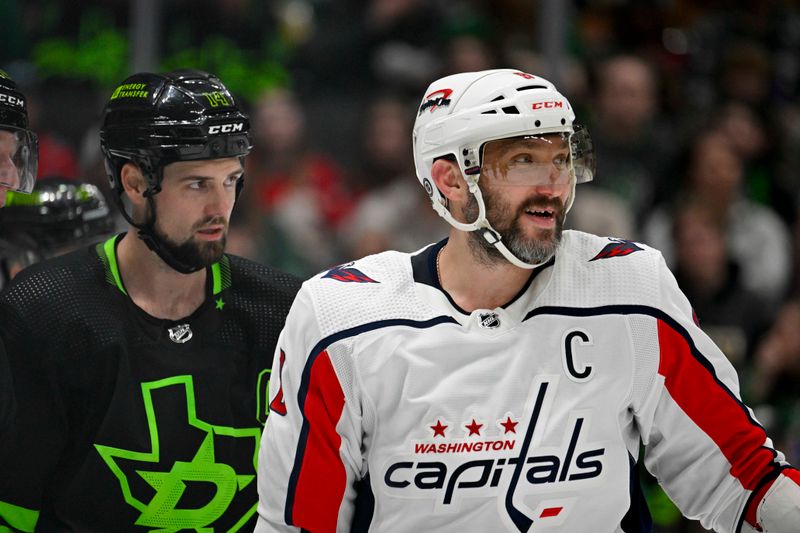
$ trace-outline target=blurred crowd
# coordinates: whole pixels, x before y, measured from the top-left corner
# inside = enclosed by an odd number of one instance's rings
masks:
[[[573,228],[640,241],[660,249],[694,307],[700,324],[740,371],[743,396],[792,461],[800,463],[800,221],[800,10],[795,3],[775,0],[759,2],[575,0],[564,13],[564,56],[555,64],[540,53],[547,3],[512,0],[434,1],[412,0],[287,0],[270,3],[239,0],[164,1],[164,49],[196,44],[207,33],[218,32],[255,52],[279,42],[287,80],[247,98],[255,146],[246,163],[246,184],[231,224],[228,250],[306,277],[332,265],[386,249],[412,251],[443,237],[448,229],[431,208],[415,177],[411,149],[411,129],[422,90],[436,77],[455,72],[508,66],[552,79],[570,99],[594,140],[598,166],[595,181],[580,187],[567,224]],[[109,88],[62,78],[42,79],[26,60],[23,44],[17,56],[5,54],[2,67],[24,82],[31,101],[32,122],[41,139],[40,176],[92,184],[100,194],[109,194],[99,146],[97,121]],[[98,4],[118,22],[125,19],[126,2],[75,2],[75,9]],[[661,512],[653,495],[655,514],[665,531],[688,531],[690,527]],[[51,3],[43,0],[26,3],[18,15],[24,23]],[[2,222],[3,242],[18,241],[26,225]],[[78,221],[72,238],[101,237]],[[20,261],[33,261],[19,245]],[[28,21],[28,40],[38,38]]]

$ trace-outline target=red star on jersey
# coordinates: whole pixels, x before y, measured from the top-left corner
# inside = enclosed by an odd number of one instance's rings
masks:
[[[468,436],[476,435],[480,435],[480,429],[483,425],[484,424],[479,424],[475,421],[474,417],[471,424],[464,426],[469,430],[469,434]]]
[[[499,423],[504,429],[506,434],[510,432],[512,433],[516,433],[515,427],[520,422],[514,422],[510,419],[509,415],[506,420]]]
[[[443,437],[445,437],[445,429],[449,426],[443,425],[438,419],[436,425],[430,426],[431,430],[432,428],[434,432],[434,438],[439,435]]]

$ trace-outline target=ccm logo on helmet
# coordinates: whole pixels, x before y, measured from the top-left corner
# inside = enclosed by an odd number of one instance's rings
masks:
[[[244,123],[240,121],[239,123],[235,123],[216,125],[209,126],[208,133],[211,134],[230,133],[239,132],[243,131]]]
[[[11,95],[3,93],[0,93],[0,103],[6,103],[15,106],[20,107],[24,107],[24,101],[21,99]]]
[[[547,101],[543,102],[537,102],[532,104],[532,109],[535,110],[542,109],[563,108],[563,101]]]

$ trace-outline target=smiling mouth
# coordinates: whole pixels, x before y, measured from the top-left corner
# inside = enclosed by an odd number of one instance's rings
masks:
[[[524,211],[526,215],[532,216],[542,220],[551,220],[555,218],[555,210],[551,208],[529,208]]]

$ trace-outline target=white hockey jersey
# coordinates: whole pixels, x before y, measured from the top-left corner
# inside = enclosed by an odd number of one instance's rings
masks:
[[[413,254],[386,252],[338,267],[306,281],[294,304],[278,344],[270,389],[271,411],[262,439],[259,461],[259,531],[479,532],[498,531],[635,532],[649,528],[635,470],[641,442],[646,446],[645,464],[685,515],[721,532],[740,531],[749,499],[788,466],[739,396],[737,377],[730,363],[694,322],[692,310],[658,252],[641,244],[566,231],[554,261],[536,271],[518,296],[501,308],[463,312],[439,285],[434,260],[444,241]]]

